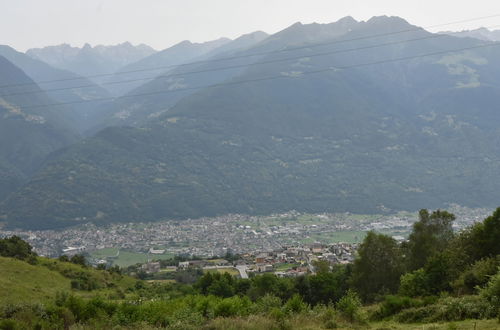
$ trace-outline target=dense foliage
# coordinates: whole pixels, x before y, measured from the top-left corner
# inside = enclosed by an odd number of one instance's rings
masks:
[[[401,323],[455,321],[470,319],[491,319],[500,316],[500,258],[493,245],[498,231],[500,208],[484,221],[456,234],[450,230],[454,216],[441,210],[431,212],[422,209],[408,241],[401,245],[386,235],[369,232],[360,247],[358,255],[353,265],[332,266],[323,260],[314,264],[317,273],[293,278],[281,278],[269,273],[245,279],[234,277],[227,273],[195,272],[191,280],[194,284],[184,284],[180,281],[171,282],[135,280],[121,274],[120,269],[101,267],[97,269],[87,266],[82,256],[62,257],[58,261],[39,258],[36,267],[43,267],[62,275],[70,281],[70,287],[41,303],[7,303],[0,307],[0,329],[66,329],[74,325],[91,328],[127,327],[132,328],[165,327],[175,329],[218,329],[236,327],[223,320],[231,320],[240,327],[252,329],[300,329],[306,321],[314,329],[358,326],[385,320]],[[0,241],[2,255],[25,260],[32,248],[16,236]],[[374,303],[368,308],[363,307],[363,303]],[[258,325],[252,328],[246,325],[253,322]],[[439,244],[439,249],[434,249],[433,241]]]
[[[30,245],[19,237],[17,236],[12,236],[8,238],[0,239],[0,256],[7,257],[17,258],[18,259],[27,261],[32,263],[36,262],[36,254]]]

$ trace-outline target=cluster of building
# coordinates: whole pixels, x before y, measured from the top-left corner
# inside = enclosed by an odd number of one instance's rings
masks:
[[[359,216],[348,213],[307,215],[294,211],[266,216],[253,216],[234,214],[212,218],[188,219],[180,221],[162,221],[150,223],[120,223],[98,227],[92,224],[87,224],[58,231],[0,231],[0,237],[17,235],[29,242],[38,254],[50,257],[56,257],[62,254],[70,254],[95,251],[105,248],[113,248],[148,254],[167,254],[204,257],[221,256],[227,253],[256,255],[264,251],[277,251],[283,246],[303,246],[314,242],[324,244],[346,240],[334,237],[340,233],[351,232],[363,232],[375,230],[387,233],[397,239],[403,239],[417,219],[417,214],[400,213],[395,215]],[[455,226],[459,229],[483,219],[490,214],[491,210],[462,208],[454,205],[449,211],[457,215]],[[360,235],[351,239],[349,243],[359,243],[364,238]],[[334,258],[328,255],[324,258]]]
[[[198,259],[179,262],[176,266],[168,266],[163,269],[166,271],[171,271],[184,270],[192,268],[200,268],[204,270],[223,269],[221,270],[233,269],[238,272],[241,278],[248,278],[251,274],[272,273],[281,277],[294,277],[310,273],[315,273],[315,266],[317,261],[325,261],[331,266],[350,263],[354,260],[357,247],[357,244],[342,243],[328,244],[329,245],[316,243],[314,244],[299,246],[287,246],[272,250],[259,252],[255,254],[251,253],[247,253],[240,256],[240,258],[233,262],[222,259],[209,260],[207,259]],[[148,274],[158,273],[162,271],[161,264],[159,261],[152,261],[142,265],[141,270]]]

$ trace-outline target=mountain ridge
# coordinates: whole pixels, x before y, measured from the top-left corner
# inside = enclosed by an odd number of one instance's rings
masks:
[[[11,228],[58,228],[89,221],[99,223],[191,218],[232,213],[267,214],[295,209],[304,212],[341,212],[376,213],[403,210],[415,211],[422,207],[443,208],[450,202],[472,207],[494,207],[500,191],[492,178],[500,176],[500,167],[495,156],[500,153],[500,131],[494,123],[499,122],[500,86],[500,50],[496,48],[480,48],[481,40],[435,35],[395,17],[378,17],[353,25],[296,25],[263,40],[238,55],[295,46],[293,57],[274,50],[250,60],[239,60],[243,67],[229,72],[183,79],[182,84],[224,82],[178,98],[160,97],[118,104],[118,109],[135,106],[142,118],[135,127],[108,127],[81,142],[52,154],[34,178],[0,205],[0,214]],[[163,85],[156,80],[141,87],[144,92],[166,87],[179,81],[168,81]],[[320,39],[324,55],[312,57]],[[317,29],[330,31],[335,36],[331,38],[316,34]],[[154,105],[167,108],[151,117]],[[451,53],[446,50],[460,48],[470,50]],[[300,29],[295,40],[290,31]],[[261,79],[270,76],[281,79]]]

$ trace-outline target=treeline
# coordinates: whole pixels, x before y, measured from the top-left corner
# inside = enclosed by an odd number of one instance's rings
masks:
[[[453,232],[454,214],[439,210],[432,212],[422,209],[407,241],[399,243],[389,236],[370,231],[360,246],[354,264],[332,266],[323,261],[314,264],[316,273],[295,278],[280,278],[272,274],[265,274],[242,280],[227,274],[213,273],[197,274],[198,278],[194,284],[135,281],[126,288],[117,289],[110,279],[105,288],[89,288],[99,296],[91,299],[79,297],[77,293],[60,293],[46,305],[8,305],[0,309],[1,327],[63,329],[75,324],[85,325],[91,328],[128,327],[145,328],[149,327],[227,329],[225,328],[274,329],[300,328],[306,321],[310,329],[332,328],[383,320],[408,323],[417,322],[458,321],[468,319],[485,319],[500,318],[500,207],[490,217],[458,233]],[[12,245],[0,244],[0,255],[15,256],[19,254],[12,251]],[[111,275],[122,276],[111,270],[102,270],[109,280]],[[17,244],[25,251],[32,251],[16,239]],[[20,253],[24,259],[30,254]],[[79,273],[74,269],[68,275]]]

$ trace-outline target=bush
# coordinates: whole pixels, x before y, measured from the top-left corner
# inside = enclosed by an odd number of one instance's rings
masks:
[[[402,310],[414,307],[419,307],[423,305],[423,302],[409,297],[388,295],[389,296],[385,296],[384,300],[378,310],[376,310],[372,316],[372,319],[376,320],[380,320],[390,316],[392,316],[402,311]]]
[[[214,313],[216,317],[221,316],[221,317],[242,316],[249,314],[249,309],[251,304],[250,300],[246,297],[241,298],[237,296],[228,298],[221,300],[215,308]]]
[[[401,276],[400,283],[399,294],[405,296],[414,297],[428,295],[427,280],[426,272],[422,269],[420,269],[409,273],[407,273]]]
[[[452,286],[455,292],[459,294],[472,294],[476,292],[478,288],[483,287],[487,284],[491,276],[495,274],[500,264],[500,257],[482,259],[473,264],[469,269],[460,274],[459,278],[453,282]]]
[[[13,330],[22,329],[21,325],[15,321],[10,319],[5,319],[7,320],[0,320],[0,330]]]
[[[491,306],[497,310],[497,313],[500,309],[500,269],[499,267],[497,274],[491,277],[491,278],[487,284],[484,288],[480,290],[480,295],[484,298],[489,302]]]
[[[348,290],[347,294],[339,300],[339,301],[336,305],[337,309],[338,309],[342,316],[351,322],[356,321],[360,322],[364,320],[361,314],[361,305],[362,307],[361,301],[357,293],[351,290]]]
[[[307,304],[303,301],[301,296],[297,294],[294,295],[294,296],[287,301],[283,307],[284,311],[287,313],[291,314],[295,314],[303,312],[304,310],[308,308]]]
[[[268,313],[271,309],[276,308],[281,308],[282,304],[282,302],[280,298],[270,294],[268,294],[258,300],[255,305],[255,311],[258,313]]]
[[[406,309],[399,313],[396,317],[397,321],[405,323],[421,323],[447,321],[459,321],[467,319],[482,319],[494,317],[496,313],[494,308],[489,305],[487,301],[478,296],[466,296],[458,298],[450,297],[442,299],[435,304],[421,307],[417,307]]]

